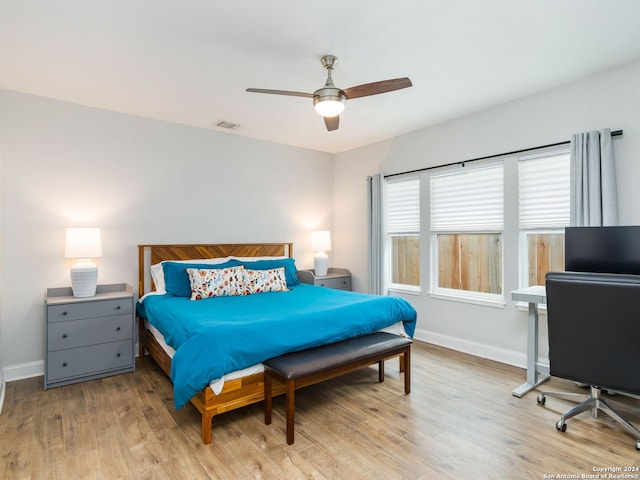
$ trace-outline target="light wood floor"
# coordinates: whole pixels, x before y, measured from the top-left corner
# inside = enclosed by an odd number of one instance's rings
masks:
[[[297,393],[295,443],[288,447],[285,439],[283,398],[275,399],[272,426],[264,425],[262,403],[215,417],[212,444],[205,446],[200,442],[200,417],[190,405],[179,411],[173,409],[171,383],[150,359],[139,360],[137,372],[44,391],[41,377],[9,383],[0,424],[0,479],[161,479],[165,478],[282,479],[308,478],[321,479],[536,479],[595,474],[594,467],[640,467],[640,453],[635,450],[633,438],[616,427],[608,417],[594,419],[587,413],[569,422],[566,434],[558,432],[554,426],[560,414],[572,404],[548,397],[546,407],[537,405],[534,392],[520,399],[511,396],[511,389],[524,381],[523,370],[417,342],[413,343],[412,393],[405,397],[397,361],[387,362],[387,380],[379,385],[374,367],[301,390]],[[618,395],[630,420],[640,425],[640,402]],[[552,379],[544,387],[581,390],[570,382]]]

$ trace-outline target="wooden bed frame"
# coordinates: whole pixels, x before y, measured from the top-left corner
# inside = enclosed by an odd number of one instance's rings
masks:
[[[276,256],[293,256],[293,243],[254,243],[252,244],[201,244],[155,245],[138,245],[139,269],[139,287],[138,291],[140,296],[154,289],[151,278],[149,267],[162,261],[200,259],[232,256],[245,257]],[[190,401],[200,413],[202,417],[201,424],[202,443],[207,444],[211,443],[212,433],[212,422],[215,415],[264,400],[264,373],[259,373],[226,382],[219,395],[215,395],[209,385],[193,397]],[[152,358],[169,377],[171,369],[171,359],[145,326],[143,319],[139,319],[139,354],[142,359],[146,350]],[[285,393],[285,385],[275,384],[274,395]]]

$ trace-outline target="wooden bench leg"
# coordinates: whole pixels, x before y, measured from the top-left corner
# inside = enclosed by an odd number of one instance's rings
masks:
[[[404,376],[404,386],[405,394],[410,394],[410,387],[411,383],[410,372],[410,348],[408,348],[402,356],[403,360]]]
[[[380,383],[384,382],[385,372],[385,362],[384,360],[380,360],[378,363],[379,375],[379,383]]]
[[[286,430],[287,444],[290,445],[294,443],[294,419],[295,397],[295,380],[286,380]]]
[[[272,418],[272,380],[271,376],[268,371],[265,371],[264,378],[264,387],[265,409],[265,424],[270,426]]]

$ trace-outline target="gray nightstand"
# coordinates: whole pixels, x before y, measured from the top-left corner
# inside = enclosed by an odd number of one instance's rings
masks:
[[[46,303],[45,368],[44,385],[45,389],[127,372],[133,372],[135,368],[134,347],[134,296],[131,285],[123,284],[97,285],[96,296],[81,298],[74,297],[70,287],[52,288],[47,289]]]
[[[329,288],[345,290],[351,290],[351,274],[348,269],[334,268],[329,268],[326,276],[316,276],[314,270],[298,270],[298,277],[302,283],[310,284]]]

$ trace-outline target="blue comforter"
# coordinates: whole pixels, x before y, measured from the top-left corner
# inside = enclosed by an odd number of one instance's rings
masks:
[[[211,381],[233,371],[242,369],[279,355],[366,334],[402,321],[407,334],[413,337],[416,321],[416,312],[408,302],[398,297],[368,295],[302,284],[291,288],[289,292],[273,292],[241,296],[219,297],[193,301],[188,298],[163,295],[148,296],[138,304],[138,314],[145,318],[163,334],[167,343],[177,351],[172,359],[171,378],[174,384],[174,403],[179,409]]]

